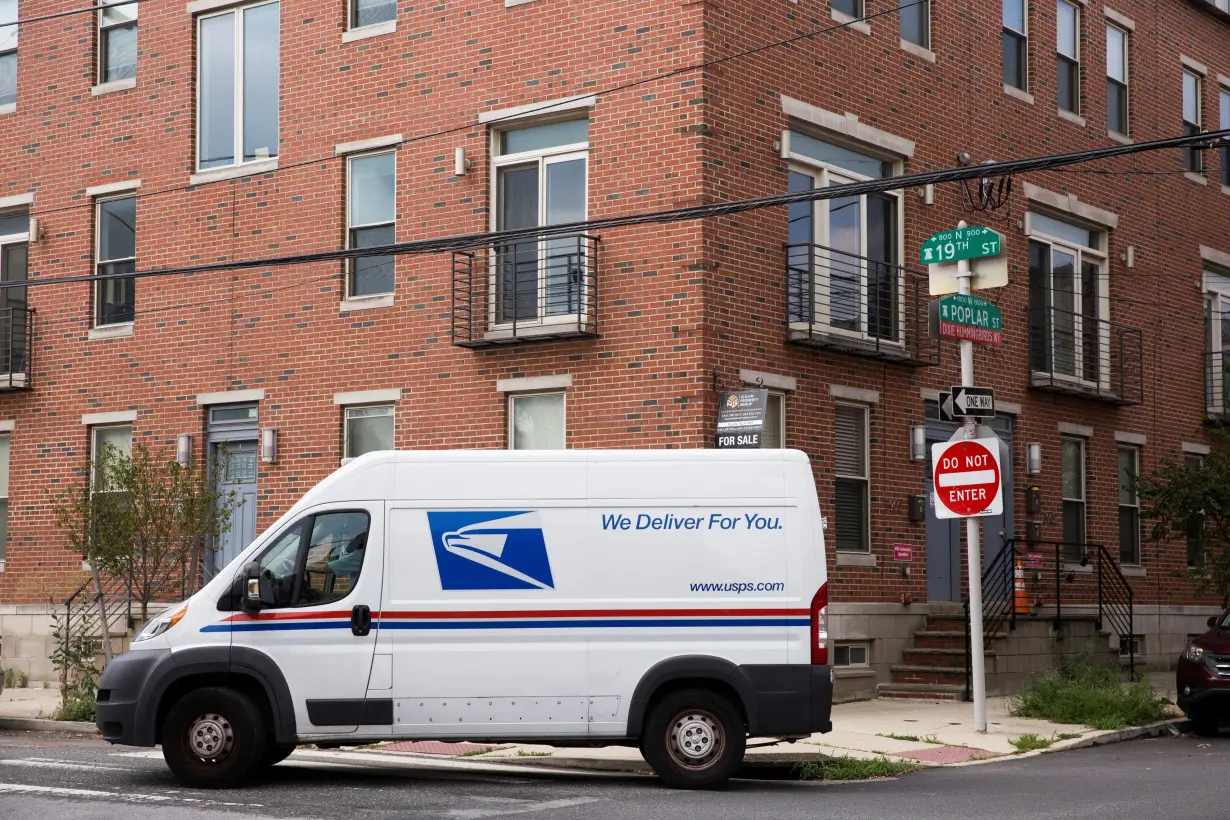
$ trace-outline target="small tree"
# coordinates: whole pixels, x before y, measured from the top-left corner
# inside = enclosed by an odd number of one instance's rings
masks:
[[[1230,604],[1230,433],[1215,431],[1211,434],[1217,444],[1204,459],[1200,470],[1168,459],[1162,462],[1152,474],[1140,476],[1137,483],[1144,517],[1152,522],[1152,538],[1159,541],[1198,538],[1203,549],[1197,593],[1219,596],[1223,608]]]

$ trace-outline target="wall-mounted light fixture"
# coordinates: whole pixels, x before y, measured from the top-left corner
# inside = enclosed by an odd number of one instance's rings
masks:
[[[455,151],[455,164],[454,171],[456,176],[464,176],[471,167],[472,163],[466,156],[464,146],[458,146]]]
[[[1041,473],[1042,469],[1042,446],[1040,442],[1031,442],[1026,444],[1026,470],[1027,474],[1034,475]]]
[[[921,461],[925,460],[926,453],[925,446],[925,427],[921,424],[914,424],[910,426],[910,459],[914,461]]]
[[[277,430],[274,428],[263,428],[261,431],[260,443],[260,457],[262,462],[271,464],[276,462],[277,454]]]
[[[38,243],[43,237],[43,230],[38,217],[30,217],[28,221],[28,241],[31,243]]]
[[[191,434],[181,434],[177,436],[176,451],[176,460],[179,465],[186,468],[191,465],[193,437]]]

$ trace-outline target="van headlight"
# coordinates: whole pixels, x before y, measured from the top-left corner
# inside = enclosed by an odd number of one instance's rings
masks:
[[[186,614],[188,610],[188,603],[184,602],[173,609],[168,610],[156,618],[146,623],[144,627],[135,635],[132,641],[134,643],[154,638],[165,633],[177,624]]]

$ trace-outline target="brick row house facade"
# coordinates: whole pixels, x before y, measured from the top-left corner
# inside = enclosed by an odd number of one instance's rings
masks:
[[[844,695],[883,688],[930,611],[963,599],[962,540],[929,509],[927,458],[919,446],[949,437],[935,400],[959,378],[957,346],[927,338],[927,276],[917,263],[920,242],[963,219],[1003,234],[1010,284],[982,292],[1004,312],[1005,344],[976,350],[978,382],[995,388],[1001,413],[991,424],[1009,446],[1006,513],[983,526],[989,558],[1026,535],[1049,569],[1028,576],[1039,598],[1068,594],[1074,611],[1086,606],[1099,546],[1131,584],[1136,615],[1129,639],[1152,666],[1166,666],[1220,601],[1200,592],[1201,543],[1150,542],[1129,477],[1169,459],[1196,462],[1209,450],[1208,428],[1228,416],[1230,317],[1230,150],[1153,152],[1017,177],[1002,208],[974,212],[978,184],[909,188],[681,223],[637,225],[452,254],[423,254],[164,276],[41,284],[4,290],[0,413],[4,535],[0,555],[0,662],[46,679],[50,607],[84,582],[80,558],[66,551],[45,496],[80,471],[103,442],[202,459],[229,452],[220,480],[244,501],[206,571],[214,571],[341,462],[375,448],[713,447],[718,392],[752,384],[772,391],[765,445],[799,448],[811,457],[826,518],[833,636]],[[64,0],[0,0],[0,278],[44,280],[276,257],[668,209],[952,167],[962,151],[974,162],[1044,155],[1230,127],[1230,17],[1223,0],[989,0],[979,3],[819,0],[458,0],[426,6],[381,0],[148,1],[39,21],[77,6]],[[818,29],[833,30],[730,60],[731,55]],[[1026,510],[1026,487],[1037,487],[1041,507]]]

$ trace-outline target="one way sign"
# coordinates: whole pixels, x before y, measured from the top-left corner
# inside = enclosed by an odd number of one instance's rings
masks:
[[[990,418],[996,415],[993,389],[989,388],[966,386],[955,386],[951,388],[952,414],[956,419],[981,418]]]

